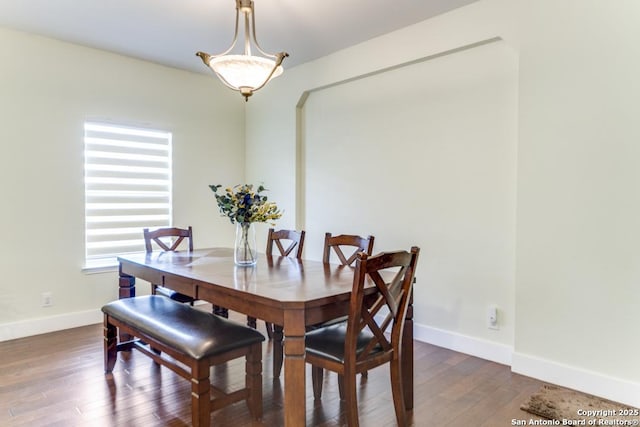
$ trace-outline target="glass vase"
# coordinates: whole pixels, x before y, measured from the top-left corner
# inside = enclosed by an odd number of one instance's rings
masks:
[[[255,265],[257,261],[257,254],[255,234],[255,229],[252,223],[236,223],[236,234],[234,250],[234,260],[236,265],[245,267]]]

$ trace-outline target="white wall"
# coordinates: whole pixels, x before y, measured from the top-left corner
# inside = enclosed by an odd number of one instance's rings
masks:
[[[374,252],[411,248],[414,244],[422,248],[415,292],[415,322],[512,345],[513,330],[516,178],[517,58],[504,42],[495,42],[471,49],[313,92],[304,105],[304,143],[306,257],[321,259],[324,232],[376,236]],[[501,330],[488,329],[484,318],[490,304],[500,307]]]
[[[521,44],[519,174],[518,191],[516,345],[517,358],[513,368],[520,370],[541,370],[552,382],[564,365],[575,370],[565,381],[567,385],[580,388],[591,385],[588,379],[593,373],[608,383],[612,377],[628,380],[613,397],[628,400],[640,407],[640,364],[635,356],[640,349],[637,337],[640,324],[640,191],[640,123],[638,119],[640,60],[640,3],[636,1],[552,1],[522,2],[523,35]],[[632,384],[636,385],[635,394],[631,396]]]
[[[515,210],[515,236],[502,227],[501,241],[516,240],[515,252],[507,255],[508,245],[488,247],[483,257],[502,260],[481,270],[471,257],[452,252],[436,260],[422,257],[419,274],[435,282],[423,284],[428,291],[417,295],[416,304],[433,313],[416,314],[418,338],[510,364],[519,372],[640,407],[640,367],[636,359],[640,344],[635,338],[639,321],[638,252],[634,237],[638,232],[638,196],[638,122],[634,114],[640,89],[633,82],[638,74],[639,3],[631,0],[612,3],[599,1],[520,1],[486,0],[286,71],[284,75],[249,102],[247,120],[247,177],[271,183],[273,198],[290,209],[303,201],[297,196],[296,172],[307,174],[306,163],[295,161],[310,124],[318,133],[325,112],[305,110],[296,120],[296,106],[305,92],[312,91],[308,102],[313,102],[314,90],[411,61],[444,53],[460,54],[454,49],[500,36],[518,57],[517,161],[512,155],[513,146],[503,145],[502,160],[513,164],[503,169],[502,178],[516,170],[515,207],[510,199],[508,186],[501,187],[503,211],[485,212],[497,224]],[[489,290],[494,293],[505,284],[514,297],[502,320],[503,332],[513,331],[511,338],[483,330],[485,312],[450,302],[476,293],[478,280],[487,283],[490,276],[507,278]],[[424,239],[424,254],[443,254],[456,243],[454,238],[462,233],[449,221],[444,221],[443,239]],[[341,99],[354,107],[354,111],[341,110],[343,129],[352,117],[360,124],[365,107],[336,91],[335,100]],[[471,210],[463,220],[473,225],[468,234],[475,237],[492,232],[491,222],[480,223]],[[445,203],[454,204],[455,183],[444,181],[439,214],[443,219]],[[392,154],[398,142],[367,134]],[[437,310],[458,310],[458,325],[437,314]],[[421,123],[403,124],[401,135],[421,132]],[[452,288],[447,288],[447,279],[460,274],[461,280]],[[390,111],[386,121],[392,128],[399,119]],[[295,215],[290,215],[283,227],[295,223]],[[371,123],[379,122],[382,112],[375,112]],[[509,282],[509,271],[515,271],[515,283]],[[407,99],[399,111],[416,101]],[[437,83],[446,84],[450,77],[441,77]],[[433,194],[428,194],[431,203],[438,204]],[[487,303],[480,298],[478,308]],[[497,198],[492,207],[501,206]],[[328,113],[335,114],[336,104]]]
[[[244,103],[241,98],[209,77],[23,33],[0,29],[0,182],[3,198],[0,220],[3,228],[0,250],[0,340],[100,321],[99,306],[117,296],[117,276],[116,272],[88,275],[81,273],[84,259],[83,124],[85,120],[98,120],[166,130],[173,132],[174,224],[183,226],[193,225],[195,246],[231,245],[234,228],[218,215],[214,199],[207,185],[218,182],[241,182],[244,175]],[[42,292],[52,292],[54,305],[48,308],[41,307]],[[141,291],[148,292],[148,286],[141,285]]]

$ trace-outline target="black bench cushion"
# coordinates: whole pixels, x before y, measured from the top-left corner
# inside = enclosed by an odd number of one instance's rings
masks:
[[[264,341],[264,336],[259,332],[243,325],[174,301],[165,297],[153,295],[121,299],[111,302],[101,308],[104,313],[181,352],[197,360],[223,353],[255,343]]]

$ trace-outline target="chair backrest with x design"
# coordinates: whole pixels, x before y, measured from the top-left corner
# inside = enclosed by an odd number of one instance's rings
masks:
[[[190,225],[187,229],[183,229],[174,227],[156,229],[151,231],[147,228],[143,228],[146,252],[153,253],[153,243],[157,244],[163,251],[176,251],[182,242],[187,239],[189,252],[193,251],[192,227]],[[180,302],[193,304],[195,300],[194,297],[180,293],[171,289],[164,287],[157,283],[151,283],[152,294],[159,294]]]
[[[174,227],[156,229],[151,231],[147,227],[143,230],[146,252],[149,253],[153,251],[153,247],[152,242],[155,242],[163,251],[175,251],[180,245],[184,239],[188,239],[188,251],[193,251],[192,227],[190,225],[187,229],[183,229]],[[168,237],[176,238],[172,240],[162,239]]]
[[[271,227],[268,232],[268,237],[266,251],[267,258],[273,256],[273,249],[274,243],[278,250],[281,256],[288,256],[292,255],[296,258],[301,259],[303,249],[305,234],[304,230],[299,231],[293,230],[280,230],[276,231]],[[287,247],[283,246],[283,241],[287,241],[288,243]]]
[[[352,265],[356,260],[359,252],[364,252],[368,255],[372,254],[374,242],[374,236],[361,237],[356,235],[342,235],[334,236],[330,233],[325,233],[325,239],[323,257],[323,263],[330,263],[330,255],[332,250],[335,252],[342,265]],[[354,251],[347,256],[342,250],[347,248]]]
[[[376,360],[375,366],[384,360],[390,360],[393,352],[399,352],[402,342],[404,322],[410,302],[419,252],[419,247],[412,247],[410,251],[384,252],[371,257],[361,252],[357,256],[345,344],[345,357],[355,364],[369,360]],[[370,339],[365,346],[357,347],[364,333],[370,335]],[[371,291],[364,288],[367,283],[375,284],[375,295],[372,297]],[[384,319],[375,316],[386,312]]]

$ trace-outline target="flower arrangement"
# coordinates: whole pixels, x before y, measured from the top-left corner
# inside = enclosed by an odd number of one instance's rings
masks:
[[[281,217],[282,213],[274,202],[269,202],[267,197],[260,194],[268,190],[261,184],[254,192],[252,183],[243,185],[237,185],[232,188],[226,188],[222,194],[218,194],[218,190],[222,185],[210,185],[211,190],[215,193],[215,197],[221,214],[228,217],[232,224],[237,223],[244,224],[258,222],[267,222],[276,225],[272,222]]]
[[[246,267],[255,265],[257,261],[257,252],[255,242],[255,232],[252,226],[253,222],[268,222],[274,225],[273,221],[281,217],[282,213],[274,202],[269,202],[266,196],[260,195],[267,189],[261,185],[254,192],[253,185],[245,184],[226,189],[218,195],[218,190],[222,185],[210,185],[211,190],[215,193],[216,200],[221,214],[228,217],[232,224],[236,223],[236,239],[234,249],[234,258],[236,265]]]

